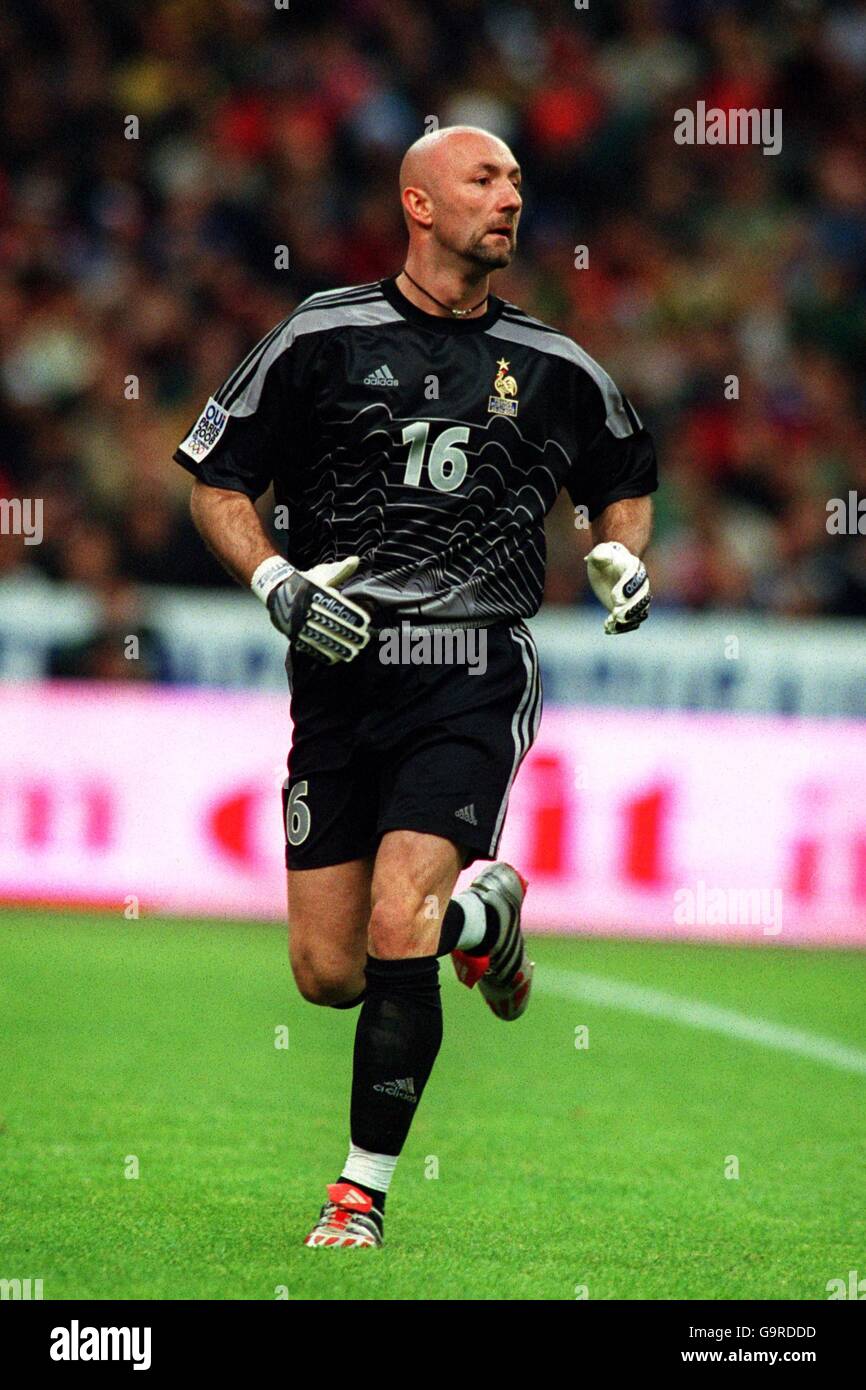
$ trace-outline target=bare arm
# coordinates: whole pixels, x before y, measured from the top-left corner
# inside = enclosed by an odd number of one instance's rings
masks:
[[[635,555],[640,556],[648,545],[652,529],[652,501],[650,495],[613,502],[603,510],[591,525],[592,546],[607,541],[618,541]]]
[[[191,515],[196,528],[207,546],[227,571],[244,586],[249,586],[254,572],[262,561],[277,553],[265,532],[252,501],[240,492],[212,487],[196,480],[193,485],[190,501]]]
[[[192,519],[203,540],[225,569],[242,584],[249,587],[256,571],[266,560],[274,559],[276,573],[256,576],[255,593],[266,603],[272,624],[291,641],[294,650],[301,650],[329,664],[351,660],[368,644],[370,613],[349,599],[342,599],[338,588],[350,577],[360,562],[357,556],[318,565],[314,569],[298,572],[278,554],[263,528],[255,507],[246,495],[230,490],[215,488],[195,480],[190,501]]]
[[[633,631],[648,615],[651,599],[650,586],[646,569],[640,556],[649,542],[652,524],[652,506],[649,494],[635,498],[623,499],[609,504],[592,523],[593,547],[586,559],[590,584],[596,596],[608,610],[610,616],[605,621],[604,630],[608,635]]]

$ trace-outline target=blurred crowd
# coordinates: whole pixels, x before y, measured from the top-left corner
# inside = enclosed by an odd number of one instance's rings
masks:
[[[496,291],[574,336],[626,389],[657,440],[663,477],[650,560],[657,604],[689,610],[748,609],[787,615],[866,615],[866,538],[827,534],[827,501],[866,486],[866,3],[804,0],[592,0],[586,8],[554,0],[187,0],[7,0],[0,14],[0,497],[42,497],[45,537],[39,546],[0,536],[0,583],[20,574],[82,585],[101,595],[109,624],[133,613],[142,584],[229,584],[194,534],[187,513],[189,478],[170,458],[201,405],[252,344],[310,292],[396,272],[405,247],[395,179],[402,150],[431,124],[471,123],[491,129],[510,142],[525,172],[525,205],[517,261],[493,281]],[[675,144],[674,112],[702,100],[710,107],[781,108],[782,151],[768,156],[756,147]],[[564,496],[550,520],[548,603],[587,602],[582,554],[587,545]]]

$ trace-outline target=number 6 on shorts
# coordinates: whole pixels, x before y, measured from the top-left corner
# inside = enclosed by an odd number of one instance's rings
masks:
[[[293,847],[301,845],[308,837],[311,827],[311,819],[309,807],[303,799],[308,793],[309,785],[307,780],[300,780],[289,792],[288,787],[288,778],[283,785],[283,797],[285,828],[288,844]]]

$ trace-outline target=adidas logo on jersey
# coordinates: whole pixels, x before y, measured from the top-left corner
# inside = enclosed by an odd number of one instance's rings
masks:
[[[391,370],[387,364],[383,364],[364,378],[364,384],[373,386],[394,387],[399,385],[399,381],[392,375]]]
[[[392,1081],[387,1083],[380,1083],[374,1084],[374,1089],[389,1096],[406,1100],[413,1104],[418,1102],[412,1077]]]
[[[455,816],[474,826],[478,825],[475,813],[474,804],[470,804],[456,811]]]

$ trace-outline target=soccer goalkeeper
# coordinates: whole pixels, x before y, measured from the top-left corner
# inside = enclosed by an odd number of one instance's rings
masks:
[[[287,642],[293,737],[284,798],[291,962],[298,989],[313,1004],[359,1010],[353,1058],[349,1148],[306,1245],[357,1248],[382,1245],[386,1194],[442,1039],[438,957],[451,954],[461,982],[478,989],[499,1019],[516,1020],[527,1008],[533,972],[520,927],[525,881],[514,867],[495,861],[513,780],[538,731],[542,701],[535,644],[525,621],[538,611],[545,577],[544,518],[564,486],[592,525],[589,582],[606,609],[605,632],[628,633],[647,618],[651,593],[640,555],[648,543],[657,471],[652,439],[606,372],[570,338],[491,293],[488,277],[513,258],[522,203],[520,169],[503,141],[479,129],[455,126],[424,137],[408,149],[400,169],[400,197],[410,240],[403,270],[381,281],[312,295],[260,342],[207,404],[174,456],[195,475],[191,511],[202,537],[230,572],[260,598]],[[383,661],[383,639],[406,623],[411,633],[479,629],[485,665]],[[252,505],[270,485],[289,518],[287,557],[276,554]],[[454,897],[457,876],[476,860],[494,861]]]

